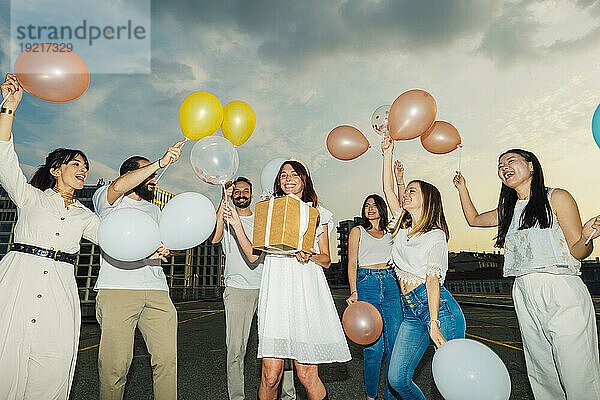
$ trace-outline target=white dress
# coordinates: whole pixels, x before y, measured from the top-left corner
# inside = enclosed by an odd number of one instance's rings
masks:
[[[294,359],[301,363],[314,364],[349,361],[351,357],[347,343],[333,299],[322,267],[311,261],[303,265],[293,256],[284,256],[269,254],[265,259],[260,291],[258,311],[258,333],[259,337],[258,358],[270,357]],[[333,214],[322,207],[318,207],[320,214],[320,224],[328,226],[328,233],[333,229]],[[321,225],[317,229],[314,248],[318,253],[317,237],[325,232]]]
[[[10,250],[0,261],[0,400],[36,399],[67,400],[72,383],[78,347],[80,327],[80,302],[72,264]],[[63,198],[51,189],[42,191],[28,184],[20,169],[12,141],[0,141],[0,183],[17,206],[18,220],[14,229],[14,242],[72,253],[78,252],[81,237],[97,242],[98,217],[78,201],[66,208]]]

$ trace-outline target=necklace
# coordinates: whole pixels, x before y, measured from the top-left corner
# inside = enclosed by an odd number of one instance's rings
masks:
[[[72,204],[74,201],[74,193],[70,193],[63,191],[62,191],[55,186],[55,187],[52,188],[55,192],[61,195],[61,196],[68,205]]]

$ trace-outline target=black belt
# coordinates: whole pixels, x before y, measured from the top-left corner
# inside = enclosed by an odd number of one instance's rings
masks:
[[[31,245],[18,243],[11,244],[11,250],[24,253],[31,254],[38,256],[52,259],[56,261],[69,263],[76,266],[77,260],[77,254],[71,253],[67,253],[57,250],[51,250]]]

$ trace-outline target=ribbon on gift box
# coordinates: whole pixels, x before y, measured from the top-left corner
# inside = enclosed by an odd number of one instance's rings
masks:
[[[302,250],[303,238],[308,228],[309,222],[309,205],[302,201],[300,198],[293,194],[289,194],[288,196],[298,200],[300,204],[300,219],[299,217],[300,224],[298,242],[297,248],[292,250],[284,250],[270,246],[270,234],[273,210],[274,197],[270,197],[269,201],[264,242],[265,244],[265,252],[279,254],[293,254]]]

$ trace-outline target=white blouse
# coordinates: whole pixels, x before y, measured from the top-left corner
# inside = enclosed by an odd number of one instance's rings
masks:
[[[420,284],[425,283],[427,275],[438,276],[442,285],[448,269],[448,248],[445,234],[442,230],[437,229],[424,233],[408,236],[410,229],[399,229],[394,241],[392,249],[392,258],[398,278],[402,282],[410,284]]]

